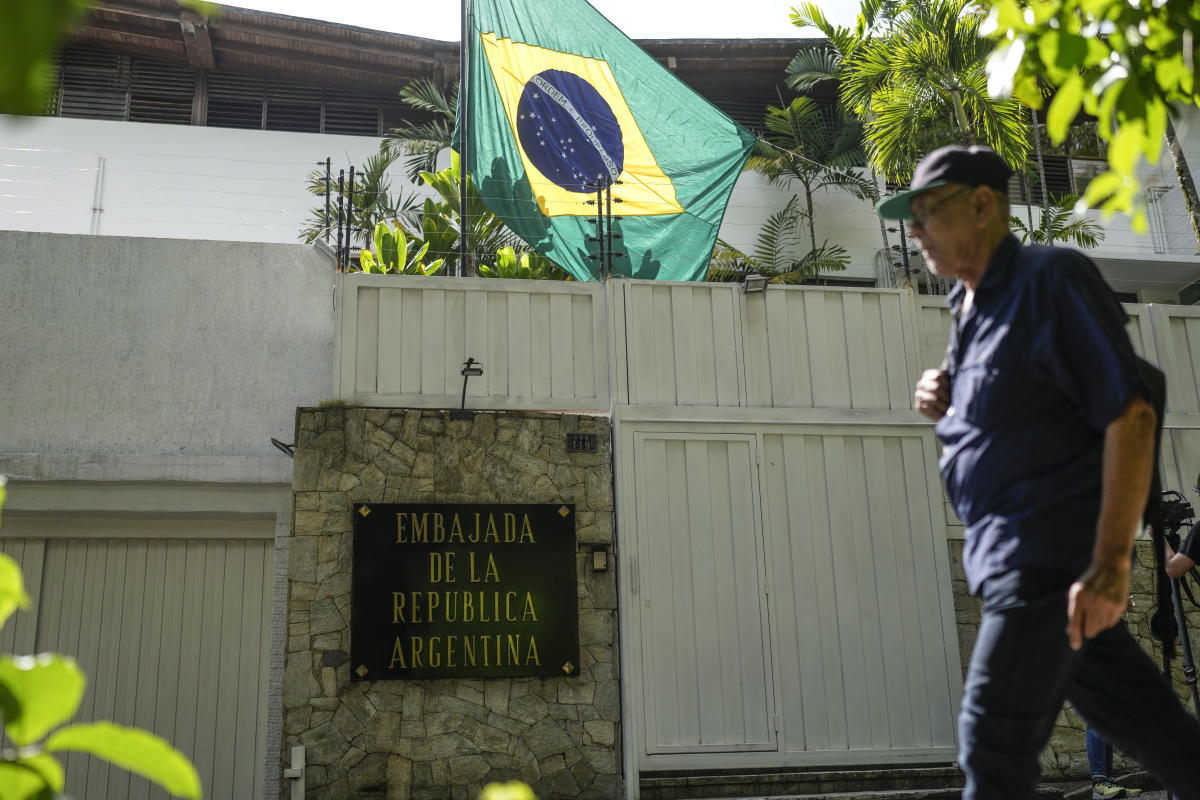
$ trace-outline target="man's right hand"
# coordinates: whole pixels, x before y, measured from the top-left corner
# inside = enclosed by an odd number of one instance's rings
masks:
[[[914,394],[914,409],[931,419],[935,421],[940,420],[945,414],[950,404],[950,384],[948,375],[945,371],[938,369],[929,369],[924,372],[918,382]]]

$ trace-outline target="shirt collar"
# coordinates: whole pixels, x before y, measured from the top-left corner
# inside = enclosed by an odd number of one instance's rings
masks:
[[[1011,274],[1016,255],[1020,249],[1020,241],[1010,232],[1000,242],[988,263],[983,276],[976,288],[976,294],[987,293],[1004,285]],[[956,319],[958,318],[966,288],[960,280],[947,295],[947,305]]]

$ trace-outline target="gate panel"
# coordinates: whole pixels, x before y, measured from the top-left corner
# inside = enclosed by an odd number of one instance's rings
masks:
[[[646,753],[698,753],[776,749],[766,638],[766,602],[762,576],[754,437],[695,436],[635,433],[637,469],[637,550],[639,554],[641,682],[644,689]]]
[[[39,598],[31,613],[16,614],[18,653],[56,651],[76,658],[89,680],[76,718],[85,721],[111,720],[148,729],[168,740],[195,762],[207,797],[262,797],[265,738],[272,547],[272,539],[111,538],[15,538],[2,541],[4,551],[19,561],[31,595]],[[97,799],[166,798],[166,793],[141,778],[79,752],[65,757],[67,795]],[[221,527],[222,523],[175,524],[174,528]],[[81,533],[88,528],[88,521],[73,521]]]
[[[766,531],[772,585],[778,587],[772,604],[774,648],[777,652],[783,712],[783,748],[789,753],[863,750],[951,755],[955,744],[954,716],[961,689],[944,527],[939,512],[939,491],[931,479],[931,441],[917,432],[823,430],[808,432],[764,435],[764,471]]]

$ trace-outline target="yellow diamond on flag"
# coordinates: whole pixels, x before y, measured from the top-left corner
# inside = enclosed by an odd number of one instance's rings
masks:
[[[481,40],[534,196],[545,216],[596,216],[597,208],[586,201],[595,199],[595,186],[617,182],[612,194],[621,200],[619,214],[624,217],[682,214],[683,210],[676,197],[675,186],[659,166],[627,104],[608,64],[604,60],[566,53],[481,33]]]

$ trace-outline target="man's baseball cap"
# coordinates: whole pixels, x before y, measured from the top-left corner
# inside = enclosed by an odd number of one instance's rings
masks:
[[[939,148],[926,155],[917,165],[909,188],[882,200],[875,207],[878,216],[884,219],[908,220],[912,218],[911,201],[919,194],[932,188],[953,183],[964,184],[973,187],[984,185],[1002,191],[1006,191],[1008,179],[1014,172],[995,151],[985,146],[969,146],[952,145]]]

